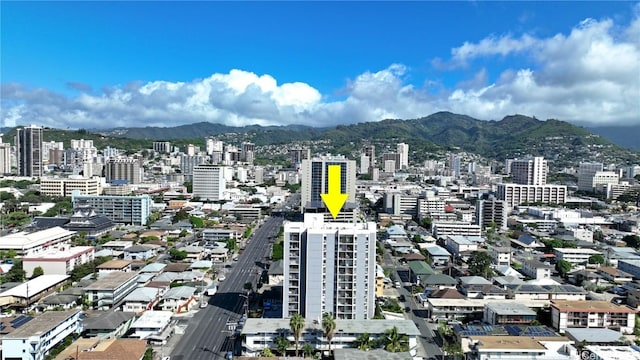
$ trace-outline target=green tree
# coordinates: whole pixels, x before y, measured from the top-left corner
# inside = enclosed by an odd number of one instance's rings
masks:
[[[588,263],[591,264],[600,264],[600,265],[605,263],[605,257],[601,254],[595,254],[591,256],[590,256],[588,260]]]
[[[172,260],[176,260],[179,261],[184,260],[187,256],[187,252],[182,250],[172,249],[169,252],[170,257]]]
[[[561,260],[556,263],[556,269],[560,274],[561,277],[565,277],[572,268],[572,264],[569,262],[565,260]]]
[[[33,279],[39,276],[44,275],[44,271],[42,267],[38,266],[36,267],[35,267],[33,271],[32,276],[31,278]]]
[[[385,331],[385,342],[384,347],[386,351],[393,352],[399,352],[408,351],[409,347],[408,340],[408,335],[403,335],[399,333],[397,327],[394,327]]]
[[[310,357],[313,356],[314,352],[314,350],[313,346],[307,343],[305,343],[302,347],[303,356],[306,358],[306,357]]]
[[[264,357],[271,358],[275,357],[275,356],[270,348],[265,348],[260,352],[262,352],[261,356]]]
[[[302,333],[303,328],[304,330],[305,320],[298,312],[291,317],[290,322],[290,328],[293,334],[295,342],[295,353],[297,358],[299,354],[298,352],[299,346],[299,339]]]
[[[472,275],[481,276],[487,278],[492,275],[491,262],[491,256],[487,252],[481,251],[473,251],[467,263],[470,271]]]
[[[204,226],[204,221],[202,218],[195,216],[191,216],[190,218],[190,222],[194,228],[203,228]]]
[[[2,277],[2,282],[23,282],[26,277],[26,273],[23,269],[22,261],[16,258],[13,265],[9,271]]]
[[[154,348],[148,347],[145,352],[143,356],[142,360],[153,360],[153,349]]]
[[[329,356],[331,353],[331,342],[335,332],[336,324],[335,320],[332,313],[325,312],[322,316],[322,326],[324,334],[328,342]]]
[[[448,355],[453,355],[454,359],[458,359],[458,355],[462,355],[463,354],[462,349],[460,344],[456,342],[452,343],[447,343],[443,345],[443,351]]]
[[[357,336],[355,343],[356,347],[360,350],[365,351],[369,350],[374,347],[374,340],[370,338],[368,331]]]
[[[627,235],[622,238],[622,239],[629,247],[638,248],[640,245],[640,236],[634,235]]]
[[[189,220],[191,218],[190,217],[186,210],[182,209],[181,209],[174,215],[172,219],[172,223],[177,223],[181,221]]]
[[[274,342],[276,347],[276,349],[281,356],[286,356],[286,351],[290,344],[289,340],[284,336],[281,335],[276,338]]]

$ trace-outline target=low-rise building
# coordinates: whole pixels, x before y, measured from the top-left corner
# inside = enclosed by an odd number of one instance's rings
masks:
[[[112,272],[106,274],[90,285],[85,288],[87,299],[93,309],[101,310],[105,310],[109,309],[113,306],[118,304],[130,293],[137,287],[137,273],[131,272]]]
[[[142,245],[134,245],[125,249],[124,250],[124,260],[137,261],[141,261],[139,260],[145,261],[150,259],[156,256],[155,247]]]
[[[446,221],[433,222],[432,227],[433,234],[437,238],[444,238],[447,236],[466,236],[481,237],[481,229],[480,225],[467,223],[469,222],[452,221],[444,222]]]
[[[446,246],[449,251],[455,256],[460,256],[464,252],[470,252],[477,251],[478,247],[479,241],[475,241],[475,239],[464,236],[446,236]]]
[[[630,360],[640,360],[640,352],[633,348],[629,346],[610,346],[588,345],[583,350],[581,353],[581,359],[611,360],[617,360],[621,359]]]
[[[156,303],[160,298],[160,289],[156,288],[140,287],[135,289],[124,298],[122,302],[122,310],[126,312],[130,312],[134,313],[139,314],[147,310],[151,310]]]
[[[75,232],[64,229],[61,227],[57,226],[43,230],[32,232],[20,232],[7,235],[0,237],[0,251],[7,251],[11,250],[15,251],[18,256],[23,257],[36,256],[58,246],[66,245],[70,244],[70,241]]]
[[[333,337],[331,341],[331,349],[353,348],[356,340],[359,335],[367,333],[371,339],[382,339],[385,335],[385,331],[393,327],[397,328],[399,334],[408,336],[409,352],[412,356],[416,356],[417,338],[421,333],[412,320],[335,320],[336,325]],[[283,335],[292,343],[289,349],[293,350],[294,337],[289,330],[289,319],[253,318],[248,318],[242,329],[241,335],[243,339],[243,351],[245,356],[257,356],[264,348],[274,348],[276,338]],[[300,339],[300,343],[311,344],[316,350],[329,351],[329,344],[323,332],[322,324],[316,320],[306,319]]]
[[[568,328],[602,328],[617,329],[626,334],[632,333],[635,325],[635,317],[638,311],[625,306],[617,305],[607,301],[569,301],[553,300],[551,303],[551,314],[553,327],[557,330],[562,333]]]
[[[96,267],[99,273],[102,274],[113,272],[132,272],[132,262],[129,260],[111,260],[99,265]]]
[[[547,279],[551,278],[551,271],[552,269],[550,265],[541,262],[537,260],[532,259],[530,260],[526,260],[522,262],[522,266],[521,271],[524,275],[528,276],[533,279],[539,280],[540,279]]]
[[[63,283],[70,277],[67,275],[42,275],[35,278],[8,289],[0,293],[0,307],[14,306],[27,308],[44,297],[50,294],[63,285]]]
[[[492,302],[487,304],[484,309],[483,320],[487,323],[493,325],[522,325],[531,324],[536,318],[537,313],[525,305],[517,302]]]
[[[485,299],[465,299],[443,298],[420,298],[417,300],[424,300],[423,303],[427,310],[428,317],[434,320],[442,320],[455,319],[460,320],[471,317],[480,318],[483,316],[486,305],[494,302],[498,302],[510,304],[514,303],[522,304],[529,308],[533,308],[537,309],[549,306],[549,300],[515,300],[509,299],[505,300]]]
[[[101,311],[97,312],[94,312],[88,317],[83,320],[83,336],[91,338],[105,339],[118,338],[126,334],[135,319],[135,313],[124,311]]]
[[[444,266],[448,264],[451,259],[451,254],[445,249],[436,245],[432,245],[425,248],[430,260],[432,265],[437,266]]]
[[[131,326],[133,333],[131,337],[142,339],[146,339],[152,336],[156,336],[162,334],[169,326],[173,313],[169,311],[154,311],[150,310],[143,313]]]
[[[56,311],[46,312],[36,317],[24,325],[3,337],[2,342],[2,360],[23,359],[27,359],[42,360],[49,351],[64,340],[65,337],[74,334],[80,334],[82,326],[80,318],[81,310],[70,310],[68,311]]]
[[[543,360],[547,359],[552,360],[572,360],[580,358],[577,349],[573,346],[573,342],[565,337],[534,337],[512,336],[471,336],[469,340],[470,353],[468,354],[468,358],[479,360],[501,359],[518,360],[525,360],[534,359]]]
[[[502,247],[492,246],[488,249],[492,259],[492,263],[498,266],[511,266],[511,247]]]
[[[596,271],[596,273],[606,280],[615,283],[619,284],[626,283],[633,281],[633,277],[632,275],[613,267],[600,266]]]
[[[172,311],[178,313],[189,312],[196,302],[196,297],[194,296],[196,289],[195,287],[187,286],[178,286],[170,289],[163,295],[159,305],[162,311]]]
[[[620,260],[619,259],[617,268],[621,271],[622,271],[631,275],[636,279],[640,279],[640,260]]]
[[[84,246],[72,247],[68,245],[62,245],[57,247],[48,249],[35,255],[27,256],[22,259],[23,269],[26,273],[26,277],[30,278],[33,274],[33,270],[38,267],[42,269],[44,274],[51,275],[64,275],[68,274],[74,269],[79,266],[93,261],[95,252],[93,246]]]
[[[569,262],[573,264],[587,264],[590,257],[594,255],[602,255],[602,253],[598,251],[588,248],[555,248],[554,250],[556,257],[558,261],[564,260]]]

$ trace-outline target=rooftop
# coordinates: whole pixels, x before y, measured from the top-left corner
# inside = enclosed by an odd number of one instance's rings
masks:
[[[130,265],[132,261],[126,260],[111,260],[97,266],[97,269],[121,269],[126,267]]]
[[[61,283],[70,277],[67,275],[47,275],[45,274],[9,289],[1,293],[0,292],[0,297],[12,296],[26,298],[27,296],[32,297],[56,285]]]
[[[135,322],[132,326],[132,328],[152,329],[163,328],[170,322],[173,313],[169,311],[145,311]]]
[[[593,301],[595,300],[587,301],[553,300],[551,302],[551,307],[559,310],[562,312],[582,312],[586,311],[591,312],[602,312],[625,313],[637,313],[638,311],[626,306],[617,305],[607,301]]]
[[[113,311],[100,311],[93,313],[96,316],[90,316],[83,320],[83,328],[86,330],[114,330],[120,326],[121,324],[130,320],[135,317],[135,313],[131,312]]]
[[[486,307],[491,310],[498,315],[530,315],[535,316],[537,313],[525,305],[518,302],[493,302],[487,304]]]
[[[137,273],[133,272],[123,272],[115,271],[105,275],[90,285],[85,288],[87,291],[96,290],[114,290],[138,275]]]
[[[65,311],[52,311],[46,312],[36,317],[24,325],[9,334],[6,335],[5,338],[14,338],[19,339],[24,338],[28,338],[32,336],[38,336],[51,330],[66,320],[73,317],[80,312],[80,310],[73,310]]]
[[[85,253],[89,253],[95,250],[93,246],[86,246],[68,247],[61,248],[50,248],[48,251],[35,255],[23,257],[23,261],[64,261],[81,255]]]
[[[600,346],[590,345],[585,348],[597,356],[592,358],[604,359],[609,360],[640,360],[640,352],[634,349],[630,346]]]
[[[73,231],[69,231],[60,227],[53,227],[45,230],[33,232],[20,232],[0,237],[0,248],[7,249],[27,249],[43,245],[48,242],[57,240],[65,237],[69,237],[76,233]]]
[[[335,333],[337,337],[340,333],[354,334],[358,334],[366,332],[370,334],[382,334],[387,330],[395,326],[400,334],[405,334],[411,336],[419,336],[420,332],[413,321],[409,320],[335,320],[336,324]],[[289,329],[289,319],[265,318],[248,318],[242,331],[243,334],[278,333],[284,328]],[[322,331],[322,325],[313,320],[306,319],[304,329],[312,329]]]
[[[510,336],[472,336],[471,339],[480,343],[479,349],[484,350],[500,349],[501,350],[513,349],[526,350],[545,350],[547,349],[542,342],[554,341],[569,342],[569,340],[565,337],[532,337]]]
[[[605,328],[567,328],[564,333],[570,338],[578,342],[584,341],[588,343],[618,343],[622,334],[618,331]]]
[[[386,351],[382,349],[376,349],[372,350],[364,351],[358,349],[350,348],[345,348],[341,349],[333,349],[334,360],[403,360],[412,358],[411,354],[407,352],[402,352],[394,353]]]

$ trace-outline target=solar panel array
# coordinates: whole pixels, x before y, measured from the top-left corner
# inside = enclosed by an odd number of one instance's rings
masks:
[[[503,326],[507,332],[512,336],[524,336],[543,337],[547,337],[558,336],[554,331],[544,326],[526,326],[508,325]]]
[[[34,317],[21,315],[10,322],[13,328],[18,328],[22,326],[27,323],[33,319],[33,318]]]

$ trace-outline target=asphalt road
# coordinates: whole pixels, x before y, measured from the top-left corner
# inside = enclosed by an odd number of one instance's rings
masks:
[[[443,354],[440,346],[438,337],[434,333],[434,324],[427,322],[425,319],[427,311],[421,304],[417,303],[415,297],[412,296],[410,287],[402,287],[397,289],[398,293],[405,296],[406,301],[400,305],[404,308],[409,307],[411,311],[407,312],[407,317],[414,322],[422,334],[418,339],[421,344],[426,354],[417,354],[420,355],[426,355],[426,359],[433,358],[440,358]],[[383,267],[392,270],[395,274],[395,279],[403,283],[410,282],[408,266],[401,266],[395,258],[390,253],[389,249],[384,248],[383,263]]]
[[[198,360],[223,359],[228,351],[234,351],[233,328],[229,328],[228,324],[234,324],[241,318],[245,311],[246,298],[244,284],[248,282],[252,283],[255,290],[260,273],[264,270],[259,265],[265,262],[265,257],[270,256],[271,248],[269,237],[275,237],[284,221],[284,217],[274,212],[254,233],[239,256],[237,261],[229,262],[233,267],[221,269],[225,272],[225,280],[219,283],[217,294],[208,299],[210,304],[192,317],[184,334],[171,353],[171,360]],[[295,201],[295,195],[286,204],[291,205],[290,201]]]

